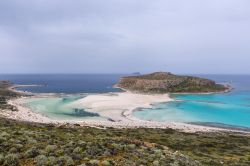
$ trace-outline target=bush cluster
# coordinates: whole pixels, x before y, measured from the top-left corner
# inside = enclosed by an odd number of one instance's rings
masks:
[[[163,165],[167,163],[174,163],[183,164],[188,161],[191,165],[199,165],[199,163],[187,157],[183,159],[180,153],[172,154],[174,153],[164,146],[147,143],[133,139],[129,139],[125,137],[110,137],[103,133],[110,132],[109,129],[103,130],[92,128],[77,128],[79,129],[63,127],[60,128],[56,127],[44,126],[38,127],[31,124],[22,124],[11,122],[7,125],[4,125],[5,120],[0,118],[0,165],[11,166],[23,165],[52,166],[56,165],[61,166],[81,165],[92,166],[97,166],[101,165],[105,166],[122,165]]]

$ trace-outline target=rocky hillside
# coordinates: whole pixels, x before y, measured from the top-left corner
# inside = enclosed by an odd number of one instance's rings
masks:
[[[0,79],[0,110],[3,109],[8,109],[13,111],[17,111],[17,109],[13,106],[8,104],[7,101],[8,100],[11,98],[16,97],[17,97],[20,95],[16,93],[12,91],[11,91],[8,89],[11,85],[12,84],[8,81],[1,81]]]
[[[117,87],[119,87],[128,90],[145,93],[162,93],[173,92],[171,93],[178,92],[214,92],[223,91],[227,89],[227,87],[215,83],[214,81],[202,78],[190,76],[183,76],[175,75],[171,73],[167,72],[158,72],[150,74],[137,76],[130,76],[121,78],[121,79],[117,85]]]

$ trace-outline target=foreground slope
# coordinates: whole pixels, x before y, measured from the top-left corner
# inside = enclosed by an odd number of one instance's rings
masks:
[[[63,127],[55,127],[47,125],[29,124],[24,124],[0,119],[0,164],[9,165],[59,165],[75,165],[84,164],[92,166],[103,165],[119,165],[124,166],[141,165],[169,165],[175,163],[179,165],[200,165],[199,162],[179,152],[176,152],[163,145],[153,143],[131,137],[126,137],[126,133],[128,134],[130,131],[123,130],[86,128],[78,127],[73,128]]]
[[[143,165],[191,165],[250,165],[250,136],[245,136],[226,133],[184,133],[169,129],[146,129],[142,128],[136,129],[101,129],[85,127],[71,126],[64,126],[58,127],[50,125],[26,123],[11,121],[0,118],[0,165],[75,165],[84,164],[89,166],[106,165],[120,165],[124,166]]]
[[[216,84],[214,81],[207,79],[197,77],[189,76],[183,76],[175,75],[171,73],[167,72],[157,72],[155,73],[137,76],[130,76],[121,78],[117,86],[126,90],[134,91],[138,92],[147,93],[165,93],[169,92],[173,93],[178,92],[198,93],[209,92],[218,92],[227,90],[228,87],[226,87],[222,85]]]

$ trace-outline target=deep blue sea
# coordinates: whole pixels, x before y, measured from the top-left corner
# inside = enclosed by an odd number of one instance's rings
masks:
[[[11,75],[0,75],[0,80],[9,80],[13,83],[15,84],[28,85],[32,84],[41,85],[45,85],[47,86],[35,87],[20,88],[20,90],[33,92],[38,93],[94,93],[117,92],[122,90],[115,88],[112,88],[114,84],[118,82],[120,77],[125,76],[121,74],[38,74],[23,74],[15,75],[17,74],[13,74]]]
[[[177,95],[172,95],[172,97],[179,101],[157,104],[151,109],[142,109],[139,111],[134,112],[134,116],[141,119],[148,120],[174,122],[199,123],[209,125],[250,128],[250,75],[199,75],[199,76],[215,80],[220,83],[230,82],[235,89],[229,93],[198,95],[199,94]],[[42,87],[24,88],[23,90],[34,92],[70,93],[95,93],[116,92],[121,90],[111,87],[124,75],[114,74],[82,74],[66,75],[59,74],[61,75],[0,75],[0,80],[9,80],[16,84],[45,84],[48,86]]]

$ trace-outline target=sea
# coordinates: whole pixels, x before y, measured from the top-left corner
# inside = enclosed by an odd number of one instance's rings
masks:
[[[99,93],[114,92],[118,92],[122,90],[113,87],[119,80],[125,74],[6,74],[4,75],[0,75],[0,80],[10,80],[13,84],[22,85],[40,85],[42,86],[27,87],[23,88],[19,88],[19,90],[32,92],[37,93],[66,93],[70,94],[77,93]]]
[[[230,93],[207,94],[171,94],[171,97],[175,99],[175,101],[166,103],[158,103],[153,105],[153,108],[147,109],[141,108],[134,112],[133,115],[138,118],[144,120],[167,122],[180,122],[213,126],[231,128],[239,128],[249,130],[250,128],[250,75],[194,75],[214,80],[218,83],[230,83],[234,89]],[[21,88],[20,90],[38,93],[56,93],[75,94],[73,95],[60,98],[34,99],[27,101],[27,105],[35,111],[45,114],[52,118],[58,117],[63,119],[96,118],[99,116],[80,110],[75,110],[79,108],[70,108],[68,103],[83,97],[78,95],[80,93],[97,93],[118,92],[123,91],[112,86],[119,81],[120,77],[125,76],[125,74],[12,74],[10,75],[0,75],[0,80],[9,80],[15,84],[21,84],[25,85],[29,84],[44,85],[39,87],[31,87]]]

